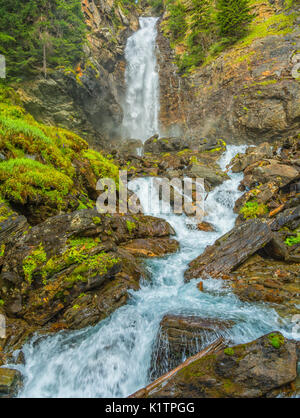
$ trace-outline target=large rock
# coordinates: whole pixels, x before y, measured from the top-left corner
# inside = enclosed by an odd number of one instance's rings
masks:
[[[134,241],[138,242],[140,256],[146,256],[152,249],[152,255],[162,255],[168,252],[177,250],[179,244],[174,240],[169,240],[169,236],[174,234],[172,227],[165,221],[157,218],[140,215],[135,216],[105,215],[91,209],[56,216],[20,234],[18,241],[5,252],[2,262],[3,266],[0,277],[0,298],[5,302],[2,308],[9,319],[19,319],[20,323],[13,322],[12,327],[25,329],[23,322],[38,330],[54,330],[68,328],[76,329],[95,324],[109,315],[115,310],[126,303],[129,289],[137,290],[139,286],[139,278],[147,276],[142,261],[133,255]],[[4,345],[6,350],[14,344],[10,332]],[[28,337],[28,333],[21,334],[15,329],[15,334],[20,336],[18,340]],[[130,252],[122,246],[129,242]],[[156,246],[153,238],[159,238]]]
[[[233,323],[229,321],[222,321],[215,319],[206,319],[194,316],[173,315],[169,314],[164,316],[160,324],[160,328],[153,351],[152,356],[150,375],[150,381],[154,380],[181,364],[185,359],[194,355],[221,336],[225,338],[229,336],[227,330],[233,326]]]
[[[287,340],[279,333],[273,332],[250,343],[224,349],[223,348],[203,356],[190,359],[187,363],[173,372],[169,373],[152,384],[136,393],[131,397],[168,398],[254,398],[265,397],[275,389],[281,388],[297,379],[297,365],[296,342]]]
[[[162,257],[168,254],[175,252],[179,249],[179,244],[177,240],[166,238],[151,238],[147,239],[138,239],[130,241],[122,245],[125,250],[131,254],[140,257]]]
[[[5,368],[0,368],[0,398],[11,398],[15,396],[22,386],[22,378],[21,373],[16,370]]]
[[[232,271],[253,254],[268,243],[272,239],[273,235],[271,230],[268,224],[255,219],[246,222],[233,228],[230,232],[226,234],[217,240],[214,245],[207,247],[204,253],[190,263],[188,269],[185,273],[185,279],[188,280],[199,277],[206,278],[210,277],[217,278],[227,274]]]

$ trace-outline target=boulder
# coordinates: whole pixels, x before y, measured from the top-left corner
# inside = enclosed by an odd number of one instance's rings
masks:
[[[229,179],[228,175],[227,174],[222,172],[220,168],[216,169],[214,168],[203,164],[197,163],[198,164],[194,164],[187,170],[186,175],[189,176],[187,177],[204,179],[206,183],[208,182],[210,186],[216,186],[222,184],[224,181]]]
[[[189,143],[186,139],[179,137],[159,138],[157,134],[147,140],[144,145],[144,152],[149,153],[157,154],[169,152],[176,152],[181,151],[189,147]]]
[[[231,162],[231,170],[235,173],[243,171],[249,166],[265,158],[272,158],[273,153],[272,146],[268,143],[264,143],[256,147],[252,147],[248,148],[245,154],[237,154]]]
[[[211,350],[207,353],[187,360],[185,364],[164,376],[145,388],[136,393],[131,397],[166,398],[258,398],[265,397],[275,389],[283,388],[297,378],[297,365],[296,342],[285,339],[279,332],[273,332],[247,344],[241,344],[236,346]]]
[[[22,376],[20,372],[16,370],[5,368],[0,368],[0,398],[10,398],[14,397],[21,388],[22,386]]]
[[[190,263],[188,269],[185,273],[185,277],[186,281],[199,277],[206,278],[210,277],[217,278],[227,274],[232,271],[253,254],[268,243],[274,237],[268,224],[256,219],[246,222],[233,228],[230,232],[226,234],[217,240],[214,245],[207,247],[204,253]]]
[[[174,315],[168,314],[162,319],[152,355],[150,374],[150,381],[154,380],[181,364],[185,359],[194,355],[221,336],[224,337],[229,337],[227,330],[233,326],[232,321],[222,321],[215,319],[205,319],[200,317],[192,316]]]
[[[95,324],[109,315],[115,310],[126,303],[129,289],[138,290],[140,276],[147,277],[141,261],[134,256],[157,255],[164,255],[169,252],[178,250],[178,243],[168,238],[174,234],[174,230],[166,221],[156,218],[142,215],[130,216],[100,214],[95,210],[90,209],[53,217],[21,234],[17,242],[6,250],[2,262],[3,266],[0,276],[0,297],[4,302],[3,309],[8,318],[22,320],[36,330],[48,328],[55,330],[57,323],[61,327],[76,329]],[[128,242],[128,251],[122,246]],[[10,341],[6,343],[10,346],[14,343]],[[137,255],[137,247],[141,253]],[[24,328],[21,320],[19,325]],[[142,242],[145,248],[142,252]],[[24,339],[21,334],[19,340]],[[14,327],[19,326],[15,322]],[[14,334],[19,335],[18,330]]]
[[[175,252],[179,249],[179,244],[177,240],[166,238],[151,238],[147,239],[138,239],[130,241],[121,246],[128,252],[133,255],[146,258],[151,257],[162,257],[168,254]]]

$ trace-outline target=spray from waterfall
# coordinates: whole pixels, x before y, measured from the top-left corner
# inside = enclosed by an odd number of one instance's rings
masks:
[[[123,129],[125,138],[139,139],[144,141],[153,135],[159,133],[159,123],[158,119],[159,109],[159,78],[157,68],[156,52],[157,24],[158,18],[149,17],[145,18],[140,18],[140,29],[132,36],[128,39],[125,54],[127,63],[125,75],[126,89],[126,96],[124,106],[124,110]]]

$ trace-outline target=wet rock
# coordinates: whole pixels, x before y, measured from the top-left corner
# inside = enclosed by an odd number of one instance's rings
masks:
[[[22,386],[22,376],[20,372],[16,370],[5,368],[0,368],[0,398],[10,398],[14,397],[21,388]]]
[[[202,222],[197,225],[197,229],[201,231],[208,232],[215,232],[215,229],[213,225],[207,222],[204,221]]]
[[[146,388],[136,393],[132,397],[177,398],[256,398],[265,397],[275,389],[282,388],[294,381],[297,375],[297,366],[296,343],[285,339],[279,332],[273,332],[247,344],[243,344],[232,347],[223,348],[198,358],[192,358],[182,367],[157,380]]]
[[[125,250],[131,254],[140,257],[162,257],[168,254],[175,252],[179,249],[179,245],[178,241],[172,239],[164,238],[156,238],[154,239],[138,239],[134,240],[122,245]]]
[[[189,142],[185,139],[180,137],[160,138],[156,135],[147,140],[144,145],[144,152],[156,154],[159,154],[169,152],[174,152],[181,151],[185,149],[189,148]]]
[[[235,173],[243,171],[249,166],[265,158],[272,158],[273,154],[272,147],[269,143],[264,143],[256,147],[252,147],[248,148],[245,154],[237,154],[231,162],[231,170]]]
[[[210,186],[216,186],[222,184],[225,180],[229,179],[229,177],[219,169],[215,169],[211,167],[197,163],[198,164],[193,164],[189,170],[187,170],[186,174],[188,177],[195,178],[200,178],[205,180],[205,182],[208,182]]]
[[[232,321],[222,321],[215,319],[206,319],[194,316],[172,315],[165,315],[160,324],[160,329],[155,344],[152,355],[150,374],[150,381],[154,380],[181,364],[185,359],[194,355],[206,347],[221,336],[228,337],[229,335],[227,330],[233,326]]]
[[[203,254],[189,264],[189,268],[185,273],[185,277],[186,281],[199,277],[206,278],[210,277],[217,278],[232,271],[253,254],[269,242],[273,236],[270,227],[265,223],[258,220],[251,220],[237,226],[216,241],[214,245],[208,247]]]
[[[18,318],[36,330],[45,329],[52,329],[52,325],[60,323],[66,328],[74,329],[95,324],[127,302],[129,289],[138,290],[140,276],[147,277],[141,261],[134,256],[156,255],[160,256],[178,249],[178,243],[168,237],[174,234],[173,228],[165,221],[157,218],[140,215],[133,216],[109,215],[101,215],[95,210],[90,209],[56,216],[26,231],[5,253],[3,259],[3,266],[0,277],[0,299],[4,300],[3,310],[10,320]],[[7,349],[14,344],[10,338],[6,343]],[[21,321],[12,326],[26,328]],[[23,340],[23,335],[16,331],[16,335],[20,335],[18,340]],[[128,242],[129,252],[122,246]],[[142,242],[146,251],[142,252]]]
[[[298,307],[300,304],[300,292],[299,263],[292,263],[289,261],[277,260],[263,257],[259,254],[255,254],[246,261],[227,277],[226,283],[230,284],[234,292],[242,301],[251,302],[265,302],[272,303],[277,312],[282,316],[291,318],[293,315],[300,314],[300,310]]]

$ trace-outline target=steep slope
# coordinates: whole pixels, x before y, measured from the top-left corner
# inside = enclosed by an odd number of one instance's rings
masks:
[[[252,1],[252,11],[255,17],[250,25],[248,33],[231,47],[217,53],[212,49],[208,50],[203,65],[192,65],[183,76],[178,74],[178,68],[174,62],[183,57],[187,49],[184,41],[169,43],[168,38],[167,23],[170,16],[168,11],[165,12],[160,25],[159,47],[160,55],[161,99],[161,118],[165,133],[181,132],[196,139],[203,137],[212,138],[219,137],[230,143],[257,143],[266,140],[272,141],[297,132],[300,127],[300,86],[296,71],[300,60],[299,2],[284,2]]]

